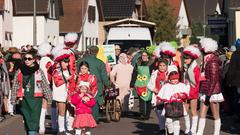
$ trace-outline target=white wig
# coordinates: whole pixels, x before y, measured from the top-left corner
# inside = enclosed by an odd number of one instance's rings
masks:
[[[205,53],[209,53],[214,52],[218,49],[218,45],[216,41],[211,38],[203,38],[199,41]]]
[[[45,42],[41,44],[40,44],[38,48],[38,53],[41,57],[51,54],[52,47],[49,43]]]

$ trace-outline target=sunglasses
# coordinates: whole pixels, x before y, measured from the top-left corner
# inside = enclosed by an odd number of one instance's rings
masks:
[[[64,58],[63,61],[67,63],[71,60],[68,58]]]
[[[27,61],[27,60],[30,61],[34,59],[29,57],[27,57],[29,58],[25,57],[24,60]]]

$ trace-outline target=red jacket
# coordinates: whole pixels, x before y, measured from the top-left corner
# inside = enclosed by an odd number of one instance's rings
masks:
[[[78,75],[77,80],[76,88],[77,92],[79,87],[77,86],[79,85],[81,81],[89,82],[90,86],[89,93],[94,97],[96,96],[98,89],[97,85],[97,81],[96,76],[89,73],[85,74]]]
[[[219,94],[221,92],[220,77],[220,67],[221,63],[220,59],[217,56],[213,56],[206,64],[204,69],[205,73],[205,77],[206,79],[202,81],[202,84],[200,89],[200,93],[205,94],[208,96],[210,96],[214,94]]]
[[[80,98],[79,93],[75,93],[71,98],[71,102],[75,107],[75,113],[76,115],[81,114],[86,114],[84,113],[92,114],[92,108],[96,103],[95,99],[89,95],[85,95],[90,97],[90,101],[89,101],[85,103],[83,102],[81,96]]]

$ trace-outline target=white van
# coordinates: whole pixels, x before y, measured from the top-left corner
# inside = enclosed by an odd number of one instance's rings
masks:
[[[152,39],[151,34],[149,28],[145,27],[114,27],[110,28],[108,33],[107,38],[106,44],[115,44],[119,45],[122,49],[123,50],[125,50],[131,47],[145,48],[147,46],[152,44]]]

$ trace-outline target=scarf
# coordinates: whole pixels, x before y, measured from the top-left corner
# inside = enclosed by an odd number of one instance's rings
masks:
[[[30,75],[36,72],[39,68],[39,64],[36,62],[35,62],[33,67],[30,67],[24,64],[23,63],[20,67],[21,73],[24,75],[22,76]]]
[[[155,87],[157,88],[158,92],[159,92],[161,88],[167,79],[166,80],[167,75],[166,77],[166,72],[162,72],[158,71],[158,74],[155,81]]]

